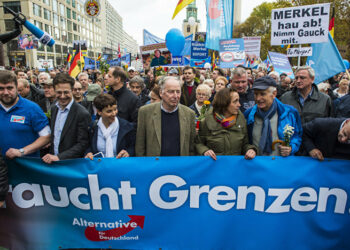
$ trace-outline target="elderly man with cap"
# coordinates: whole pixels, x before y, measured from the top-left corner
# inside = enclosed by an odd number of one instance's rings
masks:
[[[177,68],[171,68],[168,73],[168,76],[172,76],[177,77],[179,76],[179,72]]]
[[[137,71],[136,71],[134,67],[129,67],[128,70],[128,78],[131,79],[135,76],[136,76]]]
[[[45,98],[41,99],[38,103],[38,104],[42,109],[44,112],[45,113],[46,113],[51,109],[51,105],[55,102],[56,98],[56,93],[53,84],[53,80],[51,79],[47,80],[49,81],[43,82],[42,83],[41,82],[44,93]]]
[[[250,143],[258,147],[258,155],[276,155],[287,156],[295,154],[298,151],[301,144],[302,131],[301,120],[298,112],[294,107],[282,103],[276,98],[277,92],[275,80],[270,77],[266,76],[256,80],[253,85],[254,96],[256,104],[245,112],[248,128],[248,132]],[[286,131],[287,125],[293,127],[293,130],[288,138]],[[277,147],[273,147],[276,142],[283,142]]]

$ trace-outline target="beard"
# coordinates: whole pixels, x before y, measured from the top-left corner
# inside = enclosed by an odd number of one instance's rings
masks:
[[[17,99],[18,96],[16,95],[13,97],[10,96],[6,98],[4,97],[0,98],[0,102],[5,106],[9,107],[14,105],[16,103]]]

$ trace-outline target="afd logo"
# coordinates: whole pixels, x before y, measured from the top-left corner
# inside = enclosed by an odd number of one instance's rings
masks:
[[[93,241],[121,240],[138,240],[138,236],[129,237],[123,236],[139,227],[143,230],[144,224],[145,216],[135,215],[127,215],[131,219],[125,223],[121,220],[113,222],[93,222],[80,218],[74,218],[73,222],[73,226],[87,226],[85,232],[85,236],[88,240]],[[108,230],[98,230],[95,228],[104,229]]]
[[[25,120],[25,117],[23,116],[19,116],[13,115],[12,114],[11,119],[10,121],[12,122],[24,124]]]

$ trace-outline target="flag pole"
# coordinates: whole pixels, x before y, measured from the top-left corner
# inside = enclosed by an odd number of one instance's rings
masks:
[[[301,57],[300,53],[299,53],[298,58],[298,69],[300,66]],[[299,51],[300,52],[301,48],[301,44],[299,44]]]

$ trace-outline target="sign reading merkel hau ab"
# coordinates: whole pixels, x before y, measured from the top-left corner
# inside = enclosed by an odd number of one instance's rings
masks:
[[[350,227],[349,204],[350,184],[350,174],[349,161],[333,160],[318,161],[307,157],[257,157],[252,160],[245,160],[243,156],[224,156],[214,161],[207,157],[158,157],[131,158],[117,159],[110,158],[98,160],[81,159],[57,162],[48,167],[39,159],[23,158],[8,162],[10,174],[10,192],[6,200],[6,208],[0,209],[0,247],[12,249],[74,249],[78,248],[147,249],[302,249],[350,249],[350,241],[348,234]]]
[[[329,13],[330,13],[330,2],[325,4],[319,4],[278,9],[272,10],[271,23],[271,45],[305,44],[308,43],[322,43],[328,41]]]

